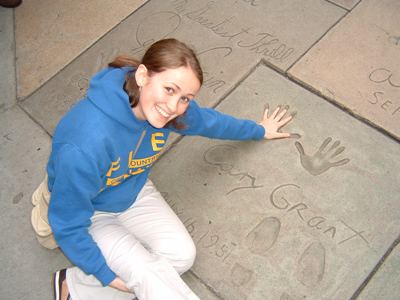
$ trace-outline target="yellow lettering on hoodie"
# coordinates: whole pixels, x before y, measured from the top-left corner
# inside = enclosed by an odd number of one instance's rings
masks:
[[[153,163],[157,160],[161,153],[158,153],[150,157],[139,159],[133,159],[133,151],[131,151],[129,156],[129,160],[128,167],[131,168],[137,168],[144,167]]]
[[[161,151],[164,146],[165,142],[164,135],[164,133],[160,132],[155,132],[157,133],[153,133],[151,137],[151,142],[153,151]]]
[[[110,177],[114,171],[116,171],[120,169],[120,156],[117,161],[111,163],[111,165],[107,173],[106,174],[107,177]]]
[[[122,183],[122,181],[126,178],[126,174],[123,174],[123,175],[113,178],[107,178],[106,185],[109,186],[116,186]]]
[[[120,184],[126,179],[134,175],[140,174],[141,173],[145,171],[145,169],[142,169],[140,168],[136,170],[129,170],[129,174],[125,174],[118,176],[114,178],[107,178],[106,185],[109,186],[116,186]]]

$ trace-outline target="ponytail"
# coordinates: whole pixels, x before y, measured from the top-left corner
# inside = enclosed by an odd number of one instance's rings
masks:
[[[132,108],[136,106],[139,100],[140,94],[139,88],[134,77],[131,73],[128,73],[125,82],[124,87],[123,87],[129,97],[129,101],[130,105]],[[127,55],[118,55],[113,61],[108,64],[109,67],[117,68],[128,67],[132,67],[136,69],[140,64],[140,61],[134,58]]]
[[[127,55],[118,55],[113,61],[108,64],[109,67],[118,68],[120,68],[128,66],[137,68],[139,66],[140,62],[140,61],[134,58]]]

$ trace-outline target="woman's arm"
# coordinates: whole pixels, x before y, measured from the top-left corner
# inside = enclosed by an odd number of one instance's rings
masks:
[[[201,108],[196,102],[192,100],[184,116],[177,120],[186,127],[180,131],[171,126],[170,129],[180,134],[189,135],[198,135],[211,138],[235,140],[259,140],[264,138],[269,139],[291,136],[287,133],[280,133],[279,129],[291,120],[292,116],[284,117],[286,113],[286,109],[280,111],[279,106],[269,118],[268,116],[268,109],[265,110],[264,117],[258,125],[255,121],[236,118],[230,115],[222,113],[210,108]]]
[[[54,177],[52,182],[48,216],[57,243],[72,263],[82,269],[85,273],[94,275],[105,286],[109,284],[117,277],[108,266],[103,255],[97,245],[88,231],[91,224],[90,218],[93,216],[94,210],[91,200],[98,194],[102,186],[102,180],[97,166],[93,159],[84,153],[76,146],[69,144],[54,144],[51,158],[52,172]]]

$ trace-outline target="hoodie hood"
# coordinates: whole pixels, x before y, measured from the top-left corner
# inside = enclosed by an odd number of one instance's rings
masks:
[[[122,125],[130,129],[135,129],[144,125],[147,121],[138,120],[134,114],[130,106],[128,94],[124,91],[123,87],[126,77],[134,72],[134,68],[130,67],[116,68],[108,67],[95,75],[91,80],[87,94],[87,98],[106,115]]]

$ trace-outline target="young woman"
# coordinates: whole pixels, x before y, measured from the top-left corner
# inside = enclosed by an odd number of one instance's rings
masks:
[[[250,120],[241,120],[208,108],[200,108],[193,99],[199,90],[203,80],[202,71],[194,52],[184,44],[174,39],[166,39],[154,43],[146,52],[141,62],[128,57],[117,57],[108,67],[93,77],[86,97],[75,105],[60,121],[53,136],[52,149],[47,168],[48,178],[48,188],[51,193],[48,216],[56,242],[75,266],[55,273],[55,287],[56,299],[86,300],[91,299],[157,299],[199,299],[179,277],[192,266],[195,256],[195,246],[184,226],[167,204],[148,178],[151,167],[158,158],[171,130],[186,135],[199,135],[212,138],[238,140],[285,138],[290,134],[277,131],[291,119],[284,110],[278,108],[269,117],[267,110],[260,124]]]

